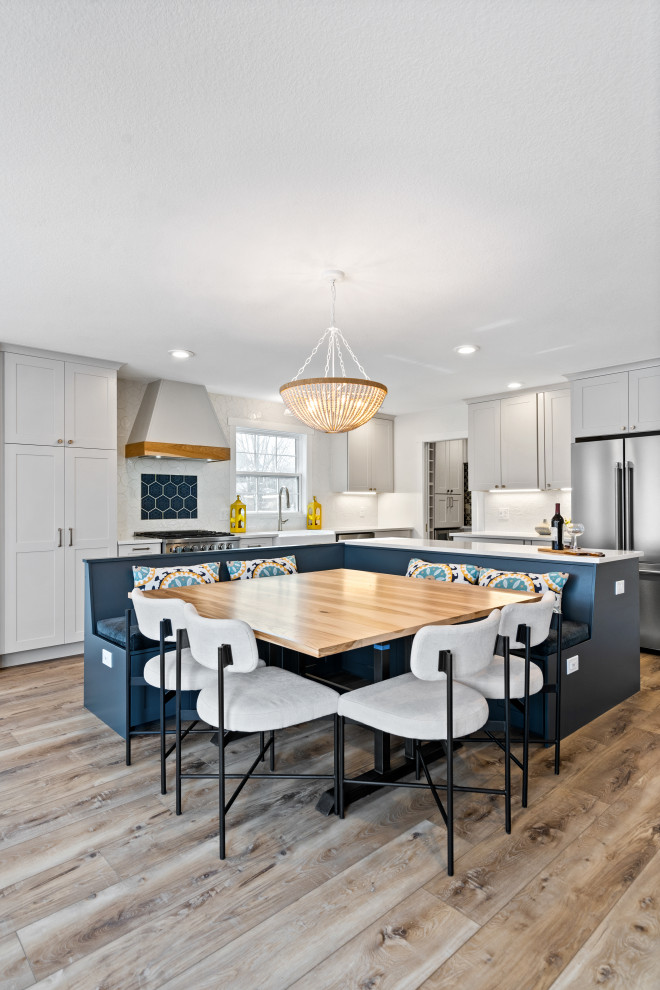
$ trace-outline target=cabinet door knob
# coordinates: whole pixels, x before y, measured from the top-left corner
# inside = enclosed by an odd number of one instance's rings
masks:
[[[622,426],[622,431],[626,431],[626,426]]]
[[[70,445],[73,444],[74,441],[71,439],[70,439],[66,442]]]
[[[64,440],[61,438],[57,440],[58,445],[59,444],[63,444]]]
[[[636,425],[632,425],[631,428],[633,430],[637,429],[636,428]]]
[[[505,487],[506,489],[506,485],[503,484],[501,487],[504,489]]]

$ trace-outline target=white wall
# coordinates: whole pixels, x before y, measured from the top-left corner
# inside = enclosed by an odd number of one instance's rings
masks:
[[[387,499],[384,505],[389,513],[397,502],[410,518],[415,531],[414,536],[425,537],[423,495],[424,468],[423,443],[467,437],[467,405],[461,402],[444,405],[433,411],[397,416],[394,425],[394,456],[396,496],[381,496],[381,501]],[[381,525],[395,525],[388,522]]]
[[[124,448],[146,386],[145,382],[119,379],[118,384],[118,531],[120,539],[130,539],[135,531],[171,530],[181,528],[194,528],[225,531],[229,529],[229,507],[236,494],[230,488],[230,463],[144,458],[124,459]],[[362,527],[369,528],[379,524],[379,500],[385,496],[347,495],[330,492],[330,437],[321,433],[314,433],[309,439],[312,473],[309,497],[315,494],[323,506],[323,526],[334,529]],[[198,479],[198,517],[193,520],[142,520],[140,516],[140,477],[142,473],[183,473],[196,475]],[[230,396],[210,394],[211,400],[229,443],[231,419],[253,420],[257,427],[260,422],[281,424],[283,429],[295,431],[296,420],[285,414],[281,403]],[[276,529],[276,516],[248,513],[248,530]],[[305,527],[305,514],[286,511],[287,528]],[[412,525],[410,519],[396,514],[403,521],[391,522],[392,509],[388,505],[385,525]]]

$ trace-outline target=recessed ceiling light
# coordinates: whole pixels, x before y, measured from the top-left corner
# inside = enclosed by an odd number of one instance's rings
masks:
[[[514,390],[522,387],[523,383],[514,381],[507,384],[507,388]]]
[[[454,349],[455,352],[462,355],[469,355],[474,353],[480,349],[477,345],[469,344],[464,344],[456,347]]]
[[[194,356],[194,352],[184,349],[172,349],[167,352],[174,358],[181,360],[188,359]]]

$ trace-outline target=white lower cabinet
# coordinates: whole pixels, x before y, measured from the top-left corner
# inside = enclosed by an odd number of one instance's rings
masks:
[[[116,555],[116,452],[107,450],[81,450],[22,444],[4,444],[5,487],[4,552],[4,631],[2,652],[8,653],[57,645],[82,640],[84,628],[84,559]]]
[[[64,450],[60,448],[22,444],[5,444],[4,609],[4,653],[62,644],[64,639]]]

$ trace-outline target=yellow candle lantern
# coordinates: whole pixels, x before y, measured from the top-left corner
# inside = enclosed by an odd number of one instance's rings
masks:
[[[246,533],[246,506],[237,494],[236,501],[230,505],[230,533]]]
[[[322,507],[314,495],[312,502],[308,503],[307,510],[307,529],[322,529]]]

